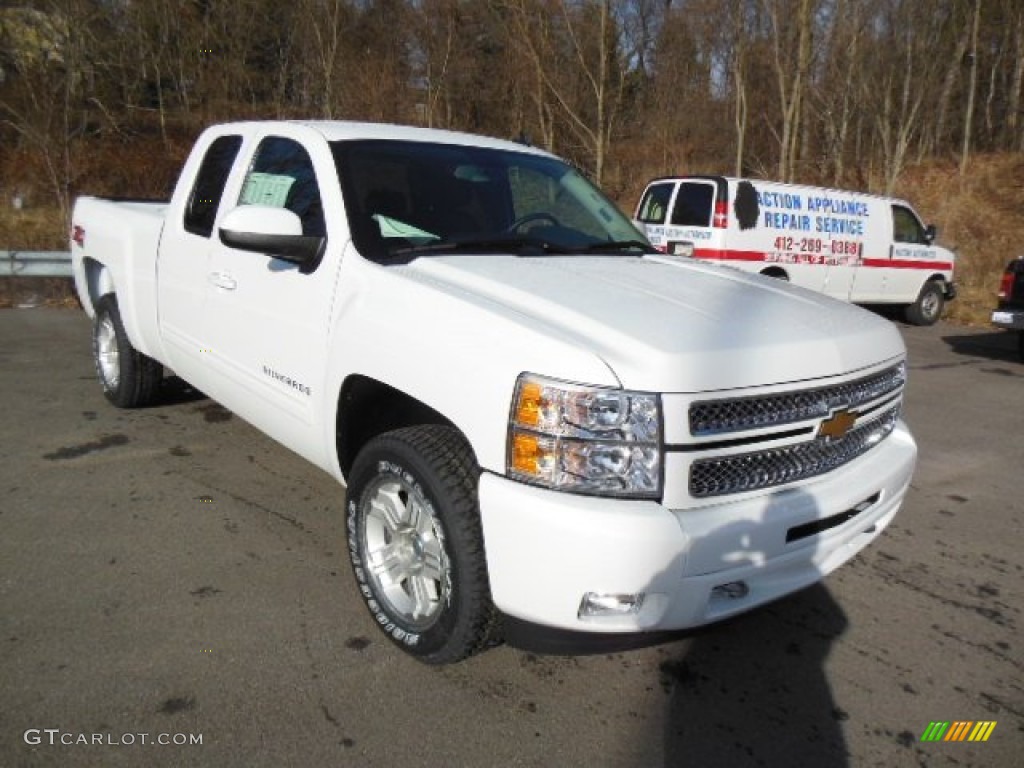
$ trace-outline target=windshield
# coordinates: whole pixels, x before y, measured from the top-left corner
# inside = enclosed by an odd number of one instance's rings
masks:
[[[553,253],[628,253],[634,255],[654,250],[626,217],[597,188],[569,166],[553,158],[527,153],[448,144],[382,140],[334,142],[332,148],[346,203],[348,219],[356,247],[366,257],[379,262],[405,261],[422,255],[473,251],[538,255]]]

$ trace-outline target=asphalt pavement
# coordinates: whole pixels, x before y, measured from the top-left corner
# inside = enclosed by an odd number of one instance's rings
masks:
[[[876,543],[820,585],[736,620],[672,643],[632,652],[584,657],[540,656],[501,646],[454,667],[428,668],[403,655],[380,635],[356,594],[344,549],[342,486],[174,378],[166,381],[161,406],[124,412],[108,406],[93,375],[87,318],[75,310],[0,310],[0,766],[550,766],[704,768],[747,766],[1021,766],[1024,753],[1024,686],[1021,623],[1024,604],[1024,370],[1011,334],[946,325],[901,328],[910,350],[910,382],[904,411],[922,451],[913,487],[901,513]],[[986,742],[921,741],[931,722],[996,722]]]

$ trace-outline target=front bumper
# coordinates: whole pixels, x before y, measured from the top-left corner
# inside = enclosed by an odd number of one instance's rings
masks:
[[[993,325],[1010,330],[1019,330],[1024,331],[1024,310],[1017,309],[1015,310],[996,310],[992,312],[991,321]]]
[[[575,632],[598,633],[636,633],[689,629],[736,615],[813,584],[858,553],[889,524],[906,495],[918,448],[902,420],[886,440],[867,454],[826,475],[788,488],[718,499],[718,503],[690,509],[670,509],[657,502],[586,497],[530,487],[487,472],[480,479],[479,498],[492,595],[497,609],[521,622]],[[644,594],[642,604],[636,613],[579,618],[580,601],[587,592],[602,594]],[[743,581],[747,594],[731,598],[715,587]]]

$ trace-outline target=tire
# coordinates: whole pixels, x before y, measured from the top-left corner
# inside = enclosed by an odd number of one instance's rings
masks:
[[[942,282],[932,280],[925,283],[916,301],[906,307],[905,314],[906,320],[911,324],[919,326],[930,326],[935,324],[941,316],[945,301],[945,297]]]
[[[107,294],[96,303],[93,327],[92,349],[97,374],[106,397],[111,403],[120,408],[134,408],[146,406],[155,401],[163,373],[161,364],[136,350],[131,344],[124,329],[116,299],[113,294]]]
[[[374,438],[359,452],[348,478],[346,528],[353,571],[363,600],[381,630],[401,649],[424,663],[438,665],[456,662],[498,642],[498,617],[491,600],[478,506],[477,488],[480,471],[469,446],[458,431],[446,426],[426,425],[399,429]]]

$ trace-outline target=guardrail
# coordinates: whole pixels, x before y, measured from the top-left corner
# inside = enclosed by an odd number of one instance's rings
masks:
[[[53,251],[40,252],[30,251],[6,251],[0,250],[0,277],[11,276],[33,276],[72,277],[71,257],[69,252]]]

